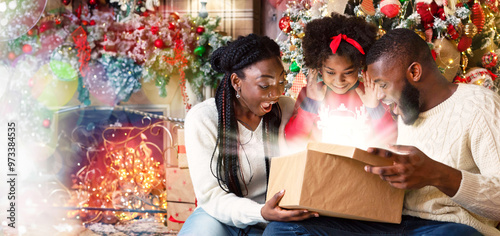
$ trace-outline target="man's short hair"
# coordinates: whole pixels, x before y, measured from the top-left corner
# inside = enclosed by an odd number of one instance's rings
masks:
[[[422,64],[435,63],[428,45],[418,34],[413,31],[408,29],[398,28],[387,32],[384,36],[377,40],[367,54],[366,63],[368,65],[372,64],[381,59],[383,59],[389,62],[398,63],[393,65],[398,65],[406,67],[410,65],[413,62],[418,62]]]

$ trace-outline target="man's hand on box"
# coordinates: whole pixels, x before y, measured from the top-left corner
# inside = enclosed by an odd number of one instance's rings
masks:
[[[394,165],[388,166],[365,166],[365,171],[370,173],[379,175],[381,179],[385,180],[394,187],[402,189],[418,189],[427,186],[434,186],[444,193],[451,197],[455,195],[459,188],[462,176],[460,171],[439,162],[435,161],[427,156],[417,148],[412,146],[394,145],[392,147],[395,152],[377,148],[370,148],[366,151],[382,157],[391,159]]]
[[[307,210],[290,210],[284,209],[278,206],[278,204],[284,195],[285,191],[284,189],[277,193],[270,199],[269,199],[261,209],[261,214],[265,220],[270,221],[299,221],[307,219],[313,217],[319,217],[319,214],[315,212],[310,212]]]

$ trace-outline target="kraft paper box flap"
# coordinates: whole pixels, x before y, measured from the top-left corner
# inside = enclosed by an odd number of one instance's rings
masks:
[[[375,155],[369,153],[363,150],[354,147],[339,145],[324,143],[315,142],[311,142],[307,144],[307,149],[330,154],[335,155],[352,158],[356,159],[368,164],[376,166],[381,166],[392,165],[392,160],[388,159]]]
[[[267,194],[267,199],[271,199],[275,194],[283,189],[286,190],[285,194],[281,201],[283,204],[298,202],[300,201],[300,194],[303,181],[304,173],[305,169],[303,168],[306,162],[306,158],[302,158],[307,154],[306,150],[301,152],[297,153],[286,156],[280,157],[274,157],[271,162],[270,169],[270,174],[269,179],[273,179],[275,181],[269,182]],[[290,176],[286,173],[296,173]],[[292,160],[294,161],[287,161]]]

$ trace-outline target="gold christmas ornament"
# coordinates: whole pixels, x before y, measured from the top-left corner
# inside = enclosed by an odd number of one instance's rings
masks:
[[[452,40],[449,40],[443,37],[439,39],[434,40],[434,49],[436,53],[436,62],[439,67],[444,69],[442,72],[444,77],[452,83],[455,76],[460,69],[460,62],[461,54],[458,50],[456,45],[454,45]]]
[[[377,34],[377,39],[381,38],[382,36],[386,34],[386,30],[382,29],[384,28],[379,28]]]
[[[297,35],[298,38],[303,38],[305,35],[305,33],[303,32]]]
[[[468,64],[468,59],[465,53],[462,52],[461,59],[461,67],[464,75],[466,73],[466,69]]]
[[[476,26],[472,23],[467,23],[464,27],[464,33],[467,37],[472,38],[477,34],[478,30]]]
[[[356,12],[356,16],[359,17],[366,18],[366,13],[360,9]]]

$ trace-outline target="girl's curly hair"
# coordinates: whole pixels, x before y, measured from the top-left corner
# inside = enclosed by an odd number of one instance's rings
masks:
[[[305,27],[305,35],[302,44],[304,55],[305,66],[312,69],[320,68],[328,57],[333,54],[330,48],[331,38],[340,34],[343,34],[359,43],[366,54],[375,41],[377,34],[377,30],[376,26],[365,21],[363,18],[351,16],[351,17],[338,14],[333,12],[330,17],[326,17],[314,20],[308,23]],[[336,52],[336,55],[348,57],[356,67],[361,67],[365,65],[365,56],[356,48],[344,40],[342,40]]]

